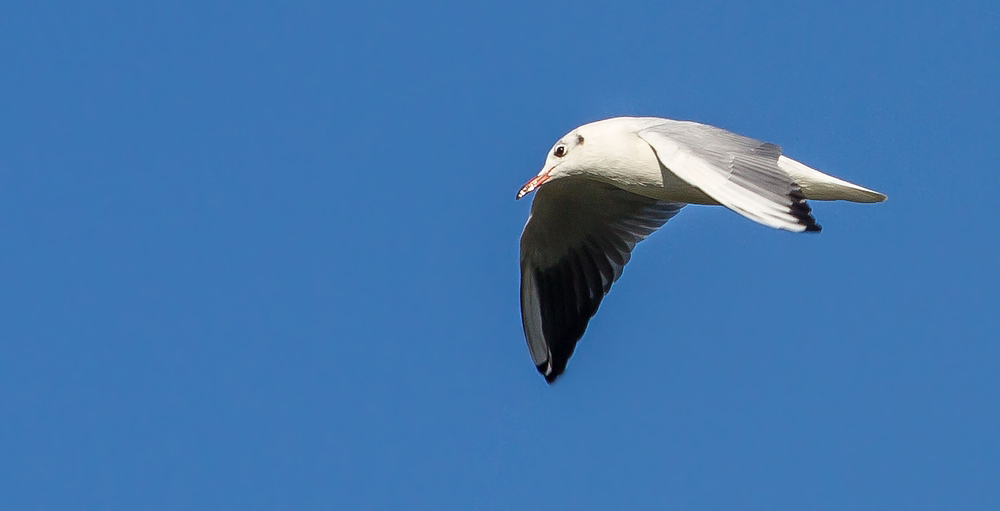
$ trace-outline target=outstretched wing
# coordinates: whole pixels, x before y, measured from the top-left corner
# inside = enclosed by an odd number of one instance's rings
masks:
[[[661,163],[666,169],[727,207],[752,220],[768,226],[798,232],[820,230],[800,188],[777,163],[782,151],[778,146],[738,135],[722,129],[694,122],[665,120],[661,123],[641,130],[637,134],[652,147]]]
[[[620,276],[634,246],[679,212],[685,204],[648,198],[600,182],[581,178],[559,178],[539,188],[533,201],[530,215],[521,237],[521,309],[524,332],[533,361],[541,374],[551,383],[562,373],[576,345],[605,295]]]

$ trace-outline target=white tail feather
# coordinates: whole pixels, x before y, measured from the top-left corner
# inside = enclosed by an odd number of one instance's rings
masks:
[[[807,199],[824,200],[846,200],[854,202],[869,203],[881,202],[887,199],[886,195],[848,182],[823,173],[785,156],[780,156],[778,160],[778,166],[790,175],[795,182],[801,187],[803,194]]]

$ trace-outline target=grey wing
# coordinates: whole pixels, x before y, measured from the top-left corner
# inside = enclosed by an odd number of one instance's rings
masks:
[[[719,128],[693,122],[664,120],[664,122],[639,131],[637,135],[650,145],[665,168],[685,181],[699,189],[723,205],[750,219],[765,225],[797,232],[820,230],[799,186],[777,163],[782,151],[778,146],[738,135]]]
[[[647,198],[600,182],[579,178],[560,178],[538,188],[521,240],[521,309],[524,332],[532,358],[539,371],[550,384],[562,373],[579,340],[606,293],[620,276],[634,246],[679,212],[684,204]]]

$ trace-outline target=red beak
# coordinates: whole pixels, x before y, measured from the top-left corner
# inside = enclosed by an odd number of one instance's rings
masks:
[[[541,172],[535,177],[528,181],[519,191],[516,196],[516,199],[520,199],[533,191],[544,183],[550,178],[549,174],[552,170],[551,168],[542,172]]]

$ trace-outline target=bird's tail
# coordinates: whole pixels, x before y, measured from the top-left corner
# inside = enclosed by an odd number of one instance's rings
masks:
[[[785,156],[780,156],[778,160],[778,166],[790,175],[795,182],[801,187],[803,194],[807,199],[824,200],[845,200],[864,203],[874,203],[884,201],[887,197],[883,194],[848,182],[823,173]]]

